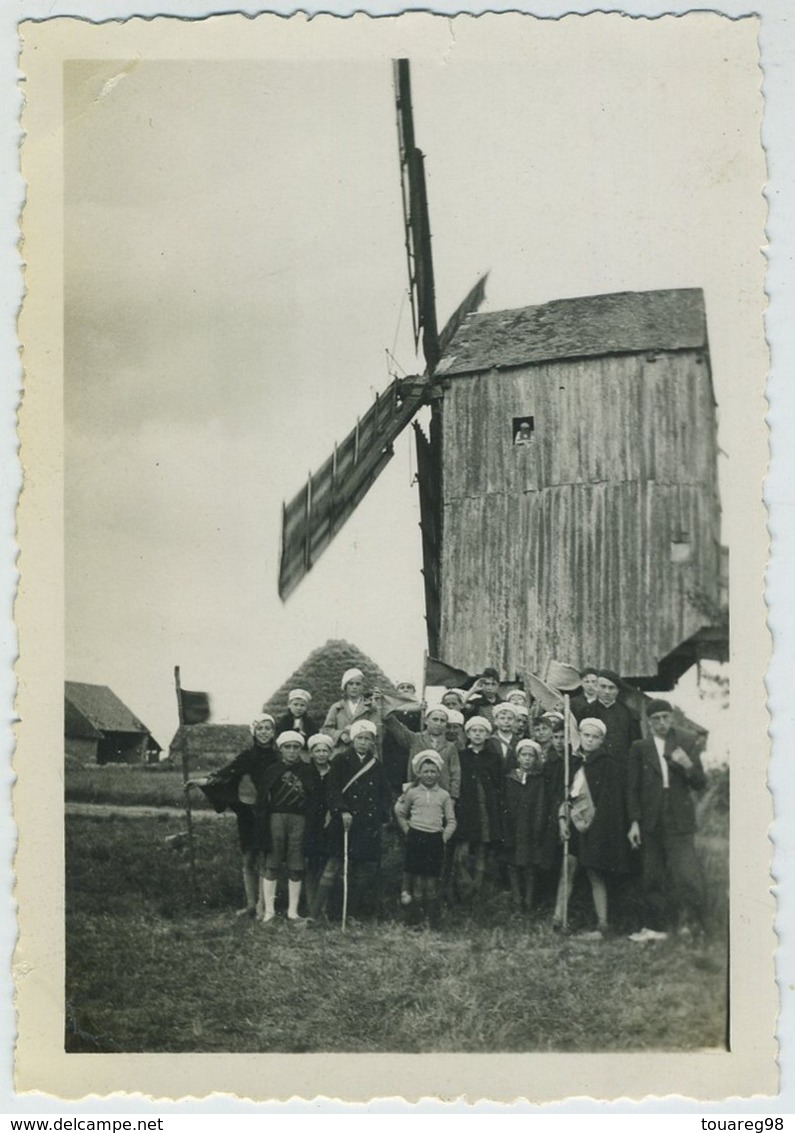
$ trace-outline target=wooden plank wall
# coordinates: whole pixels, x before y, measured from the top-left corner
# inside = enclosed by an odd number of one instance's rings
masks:
[[[708,364],[696,351],[659,355],[654,361],[636,355],[543,365],[453,379],[444,397],[444,530],[440,655],[451,664],[473,671],[495,663],[505,676],[544,671],[548,659],[612,666],[628,676],[654,676],[658,661],[703,625],[705,616],[691,598],[700,592],[717,599],[719,551],[719,509],[716,478],[716,431]],[[512,442],[512,418],[531,415],[536,419],[532,445],[516,448]],[[688,562],[671,562],[671,542],[683,539],[692,544]]]

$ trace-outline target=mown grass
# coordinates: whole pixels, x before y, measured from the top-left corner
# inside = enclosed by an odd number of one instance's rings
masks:
[[[187,851],[170,849],[163,839],[182,825],[176,818],[126,820],[72,817],[66,823],[67,886],[66,1049],[72,1051],[274,1052],[329,1051],[601,1051],[688,1050],[724,1047],[726,1028],[726,836],[711,834],[701,846],[710,879],[712,932],[704,939],[637,947],[620,935],[598,945],[551,933],[548,898],[533,921],[512,918],[503,892],[475,910],[449,910],[439,931],[409,929],[399,919],[396,900],[400,862],[396,841],[388,839],[383,916],[379,924],[297,930],[282,922],[272,930],[231,915],[240,902],[239,861],[233,823],[221,819],[201,824],[197,833],[198,903],[191,906]],[[584,886],[578,886],[572,909],[574,924],[589,925],[592,915]]]

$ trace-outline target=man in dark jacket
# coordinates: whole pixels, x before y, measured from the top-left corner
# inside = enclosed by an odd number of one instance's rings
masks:
[[[617,698],[623,683],[620,676],[612,670],[602,669],[598,675],[598,701],[590,706],[589,716],[603,721],[607,730],[603,746],[604,751],[615,756],[625,767],[631,746],[641,735],[638,720],[628,707]]]
[[[646,911],[644,927],[629,938],[636,942],[664,939],[670,927],[677,927],[683,935],[703,926],[703,881],[695,844],[695,811],[693,792],[704,788],[706,780],[694,739],[674,729],[672,706],[665,700],[654,700],[649,705],[647,713],[651,734],[647,739],[634,742],[630,753],[628,802],[631,825],[628,836],[631,846],[641,851],[643,887]]]
[[[570,706],[571,712],[578,724],[585,717],[594,716],[598,699],[598,670],[591,666],[586,666],[580,673],[582,691],[571,699]]]

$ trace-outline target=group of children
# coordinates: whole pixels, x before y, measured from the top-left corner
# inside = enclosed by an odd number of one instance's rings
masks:
[[[417,733],[401,719],[400,705],[386,708],[378,689],[365,697],[362,671],[352,668],[342,675],[340,700],[331,707],[321,729],[309,715],[310,693],[300,688],[290,692],[287,712],[277,720],[265,712],[252,723],[252,744],[227,766],[188,783],[202,788],[218,811],[229,807],[237,813],[246,903],[239,915],[258,916],[266,927],[276,923],[276,890],[279,877],[286,871],[288,893],[287,922],[295,926],[325,920],[342,874],[352,916],[375,915],[380,907],[382,832],[392,817],[406,841],[400,905],[407,920],[438,922],[442,898],[465,905],[503,881],[517,913],[533,911],[538,877],[546,873],[556,894],[552,928],[562,930],[567,922],[567,907],[578,862],[588,872],[599,937],[607,931],[607,878],[627,872],[630,857],[625,760],[605,743],[609,728],[597,699],[583,694],[577,733],[579,752],[565,751],[568,730],[561,712],[541,712],[520,688],[500,697],[498,673],[487,669],[473,691],[447,690],[440,703],[423,708],[424,728]],[[409,706],[416,690],[407,681],[397,689]]]

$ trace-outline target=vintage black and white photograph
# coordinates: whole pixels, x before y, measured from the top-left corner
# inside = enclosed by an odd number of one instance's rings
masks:
[[[651,21],[599,15],[554,21],[520,18],[514,47],[497,25],[428,19],[429,41],[405,49],[398,24],[364,51],[338,20],[324,54],[308,22],[305,49],[234,58],[86,52],[63,61],[64,1049],[67,1054],[728,1054],[736,1040],[730,820],[747,821],[729,781],[749,747],[738,748],[730,599],[745,532],[758,535],[736,489],[756,439],[765,369],[761,342],[764,161],[754,22],[704,15]]]

